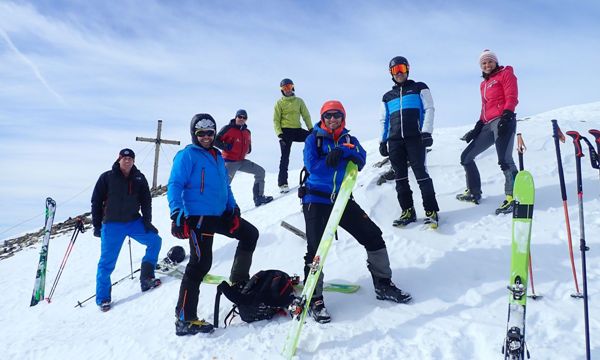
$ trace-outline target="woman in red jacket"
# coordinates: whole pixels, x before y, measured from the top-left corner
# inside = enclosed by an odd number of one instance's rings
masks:
[[[518,90],[517,79],[511,66],[500,66],[496,54],[489,50],[484,50],[479,59],[483,80],[480,87],[482,102],[481,115],[474,128],[468,132],[461,138],[469,144],[461,155],[461,161],[466,173],[466,182],[467,188],[465,192],[456,196],[458,200],[470,202],[477,204],[481,201],[481,187],[480,176],[474,160],[478,155],[493,145],[495,145],[500,167],[505,177],[505,189],[506,198],[497,210],[496,214],[512,212],[514,204],[512,193],[514,180],[517,170],[512,155],[516,126],[516,120],[515,109],[518,103]]]

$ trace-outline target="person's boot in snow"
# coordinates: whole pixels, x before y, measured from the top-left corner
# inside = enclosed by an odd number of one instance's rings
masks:
[[[388,300],[400,303],[407,303],[412,300],[412,296],[408,293],[404,292],[400,289],[395,286],[391,279],[374,279],[375,284],[375,288],[376,298],[380,300]]]
[[[312,299],[309,309],[309,313],[313,318],[316,321],[320,323],[327,323],[331,321],[331,318],[324,304],[323,297],[320,297]]]
[[[103,300],[99,306],[99,307],[102,312],[106,312],[110,310],[111,308],[111,301],[109,300]]]
[[[404,210],[399,218],[393,221],[393,226],[398,227],[403,227],[411,223],[416,221],[416,213],[414,207],[412,207],[405,210]]]
[[[263,196],[265,195],[260,193],[263,191],[261,191],[259,183],[255,183],[253,187],[253,197],[256,208],[257,207],[270,202],[274,199],[273,198],[272,196]]]
[[[161,285],[161,280],[156,278],[154,274],[154,266],[147,262],[143,262],[141,265],[140,275],[140,279],[141,291],[144,292]]]
[[[506,195],[506,198],[500,206],[495,211],[496,215],[503,214],[511,214],[513,211],[515,202],[512,196],[510,195]]]
[[[186,321],[178,319],[175,323],[176,329],[176,335],[179,336],[190,335],[194,335],[198,333],[212,333],[214,330],[214,326],[208,322],[204,320],[200,320],[196,319],[197,320]]]
[[[481,195],[477,195],[473,194],[468,189],[463,192],[463,193],[456,195],[456,199],[460,201],[470,202],[475,204],[479,204],[481,199]]]

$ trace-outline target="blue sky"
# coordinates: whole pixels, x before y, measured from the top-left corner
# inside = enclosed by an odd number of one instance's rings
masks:
[[[0,167],[0,195],[5,205],[0,210],[0,239],[41,225],[41,217],[9,230],[12,226],[40,215],[46,195],[57,198],[59,220],[88,210],[91,190],[99,174],[109,168],[120,148],[131,147],[138,153],[137,163],[150,179],[153,153],[151,144],[135,142],[135,136],[153,137],[157,119],[163,119],[163,137],[189,143],[188,124],[194,113],[211,112],[221,127],[241,108],[247,109],[254,139],[252,159],[272,172],[276,171],[279,151],[272,127],[272,106],[280,96],[278,85],[283,76],[294,79],[298,96],[304,99],[314,119],[325,99],[340,99],[348,112],[348,127],[363,141],[379,136],[378,111],[382,94],[393,85],[386,68],[390,57],[404,55],[411,61],[411,78],[429,84],[436,106],[435,129],[471,124],[478,118],[480,105],[478,56],[485,47],[496,51],[502,64],[512,65],[519,80],[520,98],[517,114],[523,117],[563,106],[598,101],[598,73],[592,66],[600,63],[600,5],[594,1],[582,1],[572,4],[556,1],[451,2],[429,1],[424,4],[405,1],[251,1],[220,2],[174,1],[48,1],[0,2]],[[162,154],[159,182],[165,184],[176,147],[166,146]],[[300,146],[295,145],[292,167],[300,167]],[[434,131],[434,137],[444,136],[443,131]]]

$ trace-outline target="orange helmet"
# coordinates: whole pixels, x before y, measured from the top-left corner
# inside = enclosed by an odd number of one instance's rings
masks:
[[[346,114],[345,110],[341,102],[336,100],[329,100],[324,103],[321,108],[320,113],[321,117],[327,111],[335,110],[340,111],[343,115],[345,121]]]

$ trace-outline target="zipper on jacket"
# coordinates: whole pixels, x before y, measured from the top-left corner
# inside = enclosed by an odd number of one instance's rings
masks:
[[[204,185],[205,173],[205,169],[203,166],[201,173],[201,177],[200,192],[203,193],[204,191]]]
[[[401,137],[404,138],[403,131],[403,107],[402,98],[403,86],[400,86],[400,95],[399,99],[400,103],[400,129]]]

